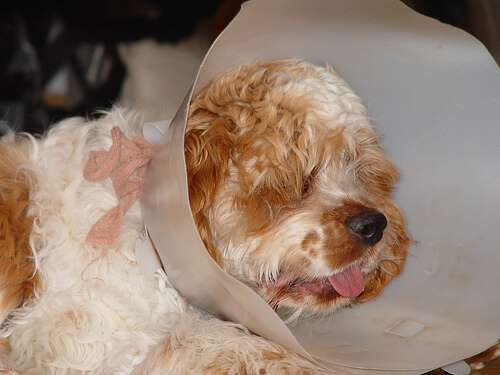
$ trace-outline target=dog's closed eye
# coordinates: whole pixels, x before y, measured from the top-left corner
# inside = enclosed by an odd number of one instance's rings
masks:
[[[306,196],[311,190],[312,185],[312,181],[313,177],[310,175],[306,177],[304,181],[302,190],[303,196]]]
[[[308,175],[304,177],[302,189],[302,198],[306,197],[312,192],[314,185],[319,169],[318,167],[315,167]]]

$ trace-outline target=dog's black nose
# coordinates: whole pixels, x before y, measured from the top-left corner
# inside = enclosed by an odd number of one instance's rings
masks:
[[[350,232],[356,236],[361,242],[367,245],[373,245],[380,241],[383,235],[383,232],[387,225],[387,219],[383,214],[375,210],[369,210],[355,216],[352,216],[347,219],[346,224]]]

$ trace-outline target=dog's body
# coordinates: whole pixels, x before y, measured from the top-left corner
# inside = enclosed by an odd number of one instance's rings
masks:
[[[186,137],[186,150],[192,210],[202,237],[211,255],[229,272],[256,289],[273,307],[293,316],[327,314],[354,302],[363,302],[378,295],[386,284],[402,270],[408,241],[402,216],[389,197],[398,174],[381,150],[360,100],[332,70],[293,60],[252,64],[218,78],[193,99]],[[145,240],[140,206],[136,202],[127,213],[116,245],[108,249],[89,245],[85,239],[92,225],[118,201],[110,181],[95,183],[84,180],[83,169],[92,151],[111,148],[111,128],[118,126],[129,137],[143,133],[140,118],[129,112],[117,110],[93,122],[73,118],[55,125],[42,139],[6,137],[0,145],[0,199],[0,217],[3,221],[0,266],[2,270],[0,285],[0,315],[6,340],[5,357],[9,365],[25,374],[61,373],[128,374],[138,370],[148,374],[229,373],[318,373],[316,366],[234,325],[203,315],[190,308],[169,284],[164,274],[145,274],[137,263],[136,242]]]

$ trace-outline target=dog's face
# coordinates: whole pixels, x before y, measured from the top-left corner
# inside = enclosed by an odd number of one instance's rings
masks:
[[[257,290],[276,310],[295,315],[299,312],[327,313],[353,302],[362,302],[376,296],[390,280],[400,272],[405,259],[408,240],[402,215],[390,198],[398,173],[380,147],[359,99],[342,79],[330,69],[295,60],[282,60],[247,65],[218,77],[196,96],[191,105],[185,142],[191,206],[200,234],[209,251],[225,270]]]

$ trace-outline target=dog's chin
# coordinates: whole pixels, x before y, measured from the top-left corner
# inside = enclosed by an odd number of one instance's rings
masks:
[[[261,286],[261,293],[272,307],[277,311],[286,311],[293,314],[294,310],[301,310],[304,315],[323,315],[332,313],[339,309],[348,305],[355,301],[358,296],[362,295],[365,285],[365,279],[368,275],[363,272],[360,264],[354,263],[328,276],[320,277],[307,277],[299,275],[294,275],[290,273],[282,274],[274,281],[266,283]]]
[[[311,281],[298,281],[285,287],[277,288],[273,286],[269,287],[264,287],[262,293],[271,306],[286,323],[294,323],[299,319],[315,318],[325,316],[351,304],[353,300],[342,296],[332,287],[327,278],[319,278]]]

